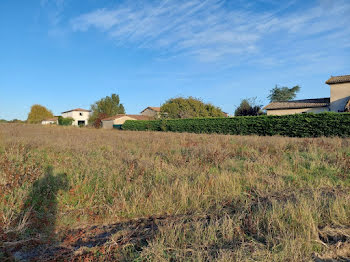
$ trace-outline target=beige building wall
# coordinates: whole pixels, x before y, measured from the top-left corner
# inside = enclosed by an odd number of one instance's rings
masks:
[[[127,116],[123,116],[116,119],[112,120],[102,120],[102,128],[107,129],[113,129],[113,125],[120,125],[125,124],[123,123],[127,120],[137,120],[137,119]]]
[[[159,113],[149,108],[145,109],[141,114],[147,116],[153,117],[157,117],[159,114]]]
[[[293,109],[283,109],[271,110],[267,110],[267,115],[285,115],[296,114],[305,113],[319,113],[323,112],[328,111],[328,107],[321,107],[317,108],[311,108]]]
[[[102,128],[105,129],[113,129],[113,120],[103,120],[102,123]]]
[[[330,87],[331,92],[330,99],[330,110],[336,112],[343,112],[345,108],[346,103],[349,101],[350,97],[350,83],[340,83],[338,84],[331,84]]]
[[[66,118],[69,117],[73,118],[74,120],[72,124],[73,125],[78,126],[78,121],[85,121],[85,125],[89,124],[88,123],[88,121],[90,114],[90,112],[78,111],[70,111],[72,112],[67,112],[62,114],[62,117]]]

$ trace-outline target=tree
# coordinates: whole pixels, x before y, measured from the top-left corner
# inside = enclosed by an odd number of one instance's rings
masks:
[[[45,107],[41,105],[37,104],[36,104],[32,106],[31,109],[30,113],[28,115],[27,122],[30,123],[35,123],[33,124],[41,123],[42,120],[53,117],[53,113]]]
[[[256,100],[256,98],[250,98],[246,99],[243,99],[240,104],[236,109],[234,114],[236,115],[234,116],[255,116],[263,114],[261,110],[262,105],[257,105]]]
[[[179,118],[188,118],[209,117],[224,117],[225,115],[223,111],[219,108],[209,103],[205,103],[198,99],[191,97],[185,98],[179,97],[177,98],[172,98],[166,101],[161,107],[161,114],[166,117],[174,119]]]
[[[276,85],[272,90],[271,88],[268,98],[271,101],[269,102],[287,101],[291,100],[295,98],[297,93],[299,92],[301,88],[297,85],[291,88],[285,87],[279,87]]]
[[[89,119],[89,123],[93,125],[93,126],[100,127],[101,117],[101,116],[110,117],[108,116],[113,116],[119,114],[125,114],[125,110],[123,104],[120,103],[120,100],[119,95],[113,94],[111,96],[107,96],[94,103],[91,107],[91,111],[92,111],[91,115]]]

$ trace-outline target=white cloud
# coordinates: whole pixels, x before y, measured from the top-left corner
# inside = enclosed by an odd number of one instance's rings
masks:
[[[134,1],[121,3],[113,9],[102,8],[79,16],[71,20],[71,26],[74,31],[87,31],[94,28],[105,32],[120,45],[131,45],[137,48],[155,49],[160,51],[167,56],[189,55],[197,57],[200,61],[215,61],[261,54],[265,52],[270,53],[270,57],[260,58],[270,63],[278,59],[271,53],[275,48],[277,52],[283,52],[282,47],[287,48],[289,44],[294,45],[296,40],[305,44],[304,48],[299,48],[300,53],[294,52],[296,56],[300,56],[304,52],[311,48],[312,42],[325,40],[331,42],[330,38],[332,34],[336,37],[343,34],[342,47],[348,46],[350,39],[350,35],[344,35],[348,30],[350,5],[349,1],[329,1],[325,0],[317,2],[311,7],[301,9],[293,6],[294,1],[287,5],[278,1],[268,1],[274,8],[267,11],[259,11],[250,4],[238,5],[228,8],[227,4],[232,2],[221,0],[191,0],[187,1],[171,0],[160,1],[147,3]],[[327,50],[317,48],[317,55]],[[281,45],[274,47],[274,41]],[[309,37],[313,39],[310,44]],[[327,44],[325,48],[332,46]]]
[[[49,22],[52,26],[56,26],[61,22],[62,18],[62,14],[64,10],[65,2],[67,0],[41,0],[40,3],[41,6],[46,12]]]

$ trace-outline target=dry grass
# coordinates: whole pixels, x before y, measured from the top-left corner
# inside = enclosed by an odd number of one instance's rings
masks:
[[[126,227],[120,232],[115,232],[106,243],[110,248],[102,254],[94,251],[93,259],[104,260],[107,255],[119,260],[156,261],[307,261],[331,257],[330,252],[334,249],[340,254],[348,254],[341,247],[348,248],[350,221],[350,139],[334,138],[314,138],[304,139],[277,137],[206,135],[170,133],[116,131],[29,125],[0,124],[0,258],[6,256],[1,247],[20,241],[40,242],[57,241],[72,229],[93,224],[107,224],[150,216],[168,218],[141,229],[146,232],[143,240],[139,233],[136,240]],[[121,234],[123,245],[119,244]]]

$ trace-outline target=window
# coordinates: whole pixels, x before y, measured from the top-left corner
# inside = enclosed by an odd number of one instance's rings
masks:
[[[80,112],[79,115],[82,116],[83,116],[83,113]]]

